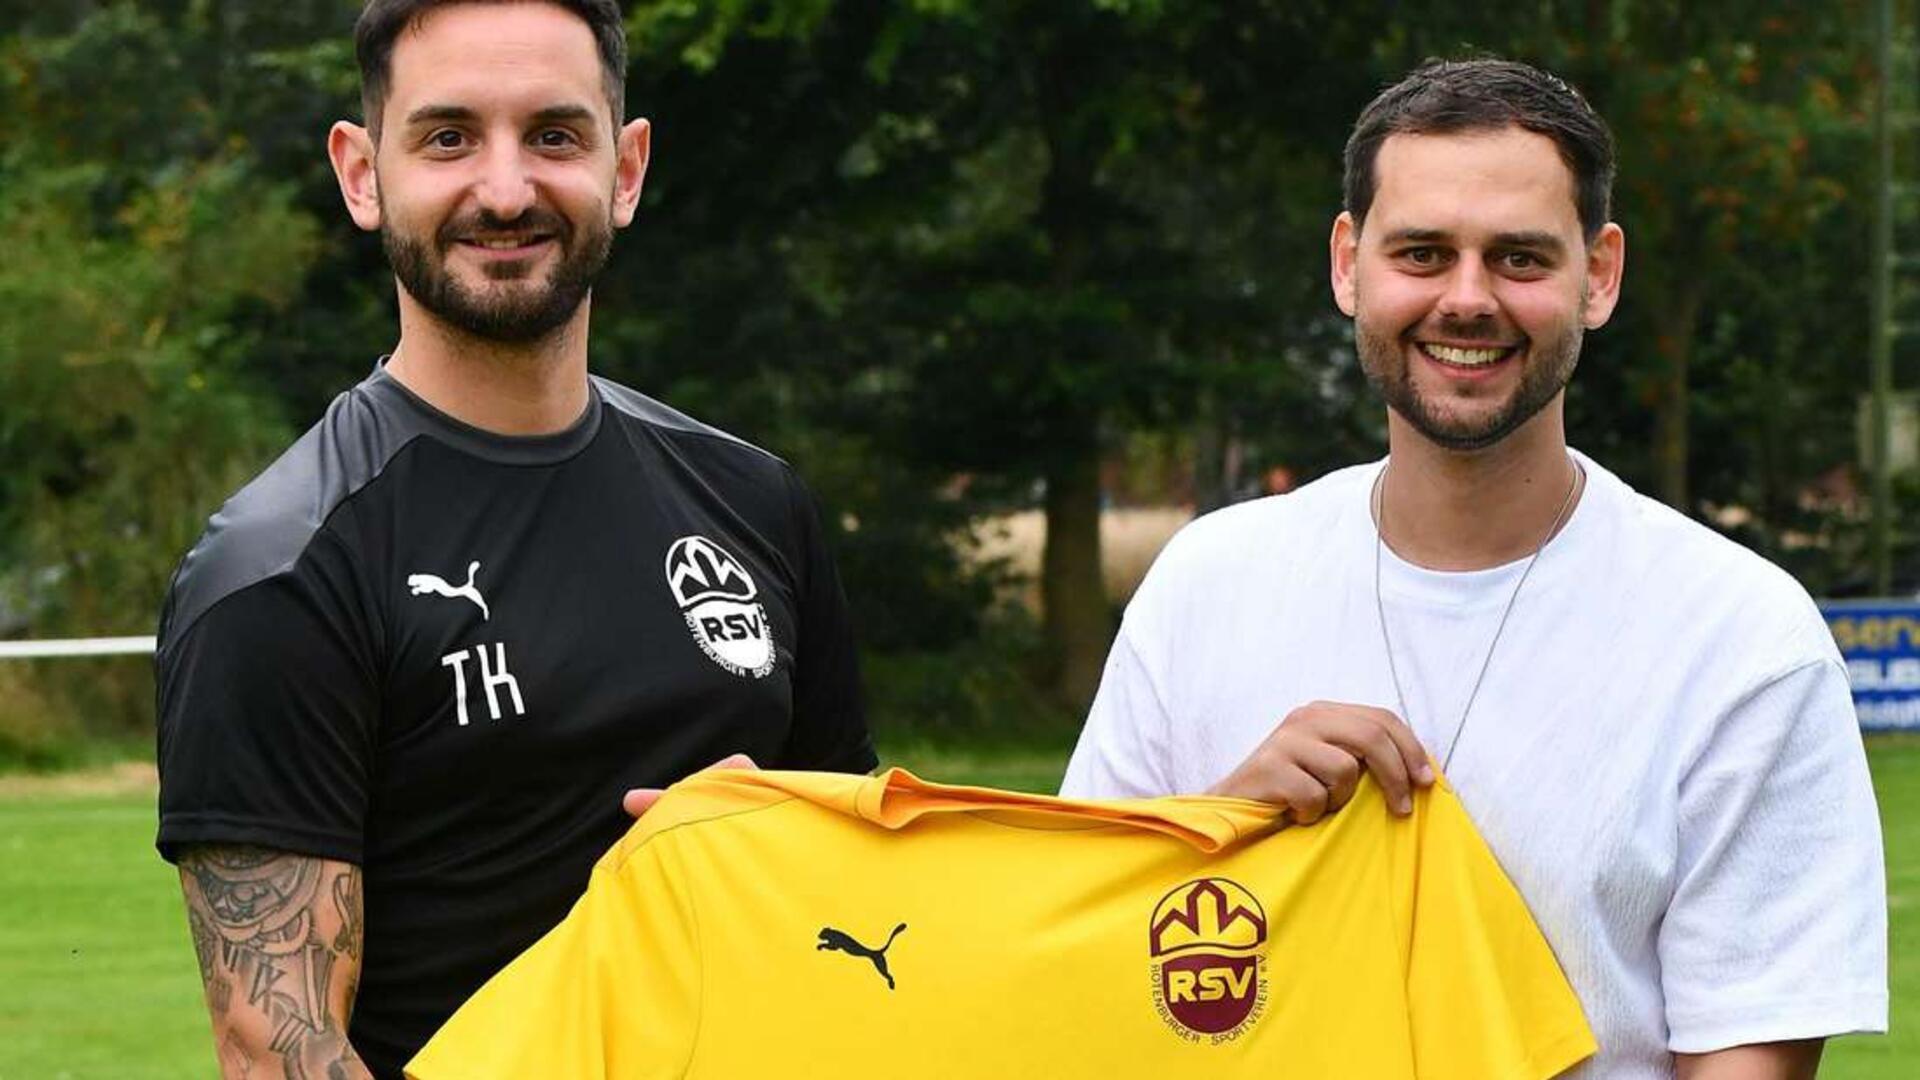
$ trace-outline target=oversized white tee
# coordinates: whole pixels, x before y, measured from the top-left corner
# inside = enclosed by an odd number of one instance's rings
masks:
[[[1518,596],[1447,770],[1454,789],[1534,915],[1582,1002],[1601,1052],[1569,1077],[1638,1080],[1673,1076],[1672,1052],[1701,1052],[1749,1043],[1886,1030],[1886,887],[1879,822],[1847,679],[1832,638],[1804,589],[1777,567],[1634,490],[1582,455],[1588,483],[1566,526],[1544,550]],[[1376,608],[1370,491],[1382,462],[1341,470],[1295,492],[1227,508],[1192,522],[1167,545],[1131,602],[1061,790],[1071,798],[1201,793],[1241,763],[1292,709],[1320,699],[1398,710]],[[1470,689],[1525,560],[1483,571],[1436,573],[1383,552],[1380,587],[1411,726],[1438,761],[1454,738]]]

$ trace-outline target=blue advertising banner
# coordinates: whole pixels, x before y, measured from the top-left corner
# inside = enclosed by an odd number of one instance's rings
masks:
[[[1869,600],[1865,601],[1823,602],[1820,606],[1847,665],[1855,704],[1863,731],[1920,730],[1920,601]]]

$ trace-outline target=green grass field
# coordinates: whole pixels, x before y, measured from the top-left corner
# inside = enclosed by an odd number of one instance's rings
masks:
[[[210,1043],[174,872],[152,852],[153,796],[150,786],[125,781],[89,791],[80,785],[34,784],[0,790],[0,1080],[130,1080],[214,1075]],[[1893,1033],[1887,1037],[1843,1039],[1830,1046],[1822,1076],[1842,1080],[1907,1080],[1920,1072],[1920,739],[1877,740],[1869,746],[1886,830],[1892,922]],[[931,778],[1051,792],[1064,765],[1064,752],[1036,749],[952,751],[921,745],[888,747],[887,759]]]

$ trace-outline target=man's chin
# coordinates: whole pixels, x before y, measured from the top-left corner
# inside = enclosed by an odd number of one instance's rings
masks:
[[[428,307],[429,312],[438,320],[462,332],[479,338],[504,344],[520,344],[540,340],[554,333],[573,319],[581,306],[578,302],[563,310],[552,298],[543,295],[511,298],[498,296],[465,297],[462,302]],[[519,299],[526,302],[499,302]]]
[[[1511,435],[1513,428],[1502,428],[1467,430],[1456,429],[1446,430],[1423,429],[1422,433],[1432,442],[1443,449],[1455,453],[1468,454],[1486,450],[1497,445]]]
[[[1421,405],[1410,409],[1396,409],[1407,423],[1429,441],[1447,450],[1466,452],[1486,449],[1499,443],[1512,433],[1518,426],[1509,407],[1498,408],[1485,413],[1464,415],[1456,412],[1440,414]]]

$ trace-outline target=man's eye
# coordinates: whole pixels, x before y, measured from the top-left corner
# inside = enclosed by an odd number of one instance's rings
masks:
[[[574,145],[577,141],[571,132],[560,129],[552,129],[541,132],[537,137],[537,142],[542,146],[548,148],[562,148]]]
[[[1436,264],[1439,257],[1437,252],[1430,248],[1414,248],[1404,251],[1403,256],[1407,261],[1416,265],[1426,266]]]
[[[429,137],[429,144],[437,149],[448,150],[459,149],[465,140],[460,132],[450,129],[442,129]]]
[[[1542,264],[1538,258],[1531,253],[1523,252],[1512,252],[1504,256],[1504,261],[1510,269],[1521,270],[1530,270],[1539,268]]]

